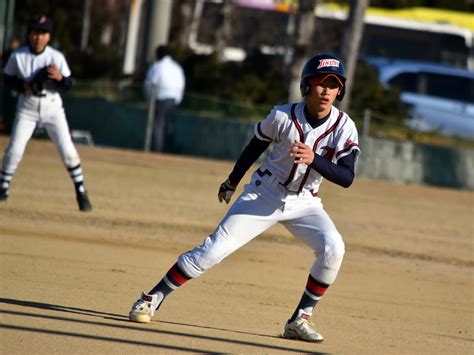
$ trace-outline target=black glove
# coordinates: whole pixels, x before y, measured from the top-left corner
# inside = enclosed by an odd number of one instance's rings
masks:
[[[31,82],[30,81],[30,86],[32,90],[32,93],[36,95],[41,93],[44,87],[45,80],[49,80],[48,75],[48,66],[45,66],[37,72],[35,76]]]
[[[218,196],[219,202],[225,201],[228,205],[232,196],[235,191],[236,187],[236,185],[232,184],[228,178],[226,181],[221,184],[218,192]]]

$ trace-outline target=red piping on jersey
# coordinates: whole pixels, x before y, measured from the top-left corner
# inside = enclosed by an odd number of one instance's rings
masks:
[[[269,140],[267,141],[272,141],[272,138],[269,137],[264,134],[263,133],[261,130],[261,126],[260,128],[261,123],[260,121],[257,125],[257,130],[259,135],[263,138]]]
[[[354,147],[359,147],[359,145],[357,143],[353,143],[351,144],[344,149],[340,151],[337,154],[336,152],[336,157],[338,157],[345,152],[346,152],[350,150]]]
[[[297,129],[300,136],[300,141],[304,143],[304,136],[303,131],[301,127],[296,118],[295,109],[297,104],[293,104],[291,108],[291,117],[294,124]],[[292,180],[294,177],[298,164],[294,163],[289,176],[288,178],[282,185],[286,187]]]
[[[313,146],[313,152],[316,154],[317,147],[320,141],[325,137],[335,130],[341,120],[343,113],[341,110],[335,123],[325,132],[320,136],[318,138],[315,142]],[[301,192],[311,171],[311,167],[308,165],[303,179],[299,187],[298,192]]]

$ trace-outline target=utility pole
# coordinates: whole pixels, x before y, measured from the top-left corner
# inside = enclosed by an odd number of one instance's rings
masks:
[[[139,35],[141,14],[143,0],[132,0],[130,5],[128,22],[128,26],[126,44],[123,67],[123,74],[127,75],[131,75],[135,72],[135,68],[137,52],[137,47]]]
[[[1,21],[0,25],[2,26],[0,29],[1,38],[0,39],[0,48],[2,55],[8,49],[7,46],[9,46],[12,35],[15,0],[7,0],[6,2],[0,1],[2,3],[0,6],[0,14],[1,16],[0,21]]]
[[[148,20],[148,26],[147,30],[148,36],[146,51],[145,61],[151,63],[155,58],[155,48],[160,45],[168,44],[170,23],[171,19],[173,0],[150,0],[150,16]]]

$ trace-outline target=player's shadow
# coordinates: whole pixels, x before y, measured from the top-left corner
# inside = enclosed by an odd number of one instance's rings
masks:
[[[231,339],[227,337],[219,337],[195,334],[187,332],[180,332],[154,328],[144,328],[135,323],[131,323],[126,316],[118,314],[104,312],[80,308],[63,306],[37,302],[19,300],[4,298],[0,298],[0,303],[52,311],[70,313],[101,318],[107,320],[118,321],[121,323],[105,323],[101,321],[96,321],[42,314],[0,309],[0,314],[14,316],[70,322],[78,324],[82,324],[120,329],[131,331],[149,332],[155,334],[160,333],[166,335],[194,338],[211,341],[231,343],[244,346],[254,346],[259,347],[266,352],[273,350],[303,353],[324,354],[313,351],[309,352],[288,347],[241,340]],[[174,350],[189,352],[208,353],[217,353],[213,351],[200,349],[200,350],[161,344],[154,342],[134,341],[134,340],[68,332],[62,331],[4,324],[0,324],[0,328],[22,331],[68,336],[113,342]],[[222,331],[271,338],[279,339],[282,337],[219,328],[206,326],[164,321],[157,321],[159,323]]]
[[[124,321],[129,322],[129,318],[123,315],[103,312],[85,309],[42,303],[30,301],[26,301],[2,298],[0,298],[0,303],[4,303],[28,307],[48,310],[71,313],[90,316],[111,320]],[[241,331],[222,328],[208,326],[174,322],[160,320],[154,322],[166,324],[177,325],[198,328],[216,330],[220,331],[244,334],[272,338],[278,338],[277,336],[273,336],[266,334],[257,334],[259,333]]]
[[[58,305],[29,301],[18,300],[14,299],[0,298],[0,303],[10,304],[15,305],[26,307],[63,312],[72,313],[91,316],[105,318],[103,319],[127,320],[128,317],[118,314],[109,313],[86,309]]]
[[[266,334],[261,334],[253,332],[249,332],[222,328],[203,325],[189,324],[187,323],[175,322],[160,320],[156,322],[160,323],[174,325],[196,328],[214,330],[233,333],[240,334],[249,335],[268,338],[282,338],[282,336],[274,336]]]

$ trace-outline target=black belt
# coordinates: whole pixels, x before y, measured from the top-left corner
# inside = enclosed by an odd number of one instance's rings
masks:
[[[45,97],[48,95],[43,93],[39,93],[37,94],[32,94],[32,96],[39,97]]]

